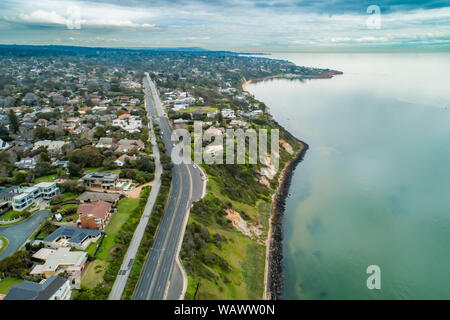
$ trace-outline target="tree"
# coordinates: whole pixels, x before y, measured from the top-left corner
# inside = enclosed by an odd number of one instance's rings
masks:
[[[99,126],[97,127],[96,128],[96,129],[94,133],[94,137],[98,139],[99,138],[104,137],[106,135],[106,131],[105,127]]]
[[[149,157],[142,156],[135,161],[135,165],[138,170],[147,172],[152,173],[154,170],[155,169],[154,162],[153,158]]]
[[[38,177],[46,176],[52,174],[56,172],[56,168],[52,167],[50,162],[40,161],[34,170],[35,176]]]
[[[70,161],[82,165],[82,167],[99,167],[103,164],[104,157],[99,151],[98,149],[92,146],[86,146],[82,148],[74,150],[70,152],[68,157]]]
[[[83,169],[81,165],[76,163],[72,161],[70,161],[68,165],[68,167],[69,175],[73,177],[79,177],[83,173]]]
[[[48,139],[52,140],[55,139],[55,135],[56,137],[55,131],[52,130],[45,127],[39,126],[37,126],[34,130],[34,134],[36,138],[43,140]]]
[[[46,152],[41,152],[40,155],[40,160],[43,162],[50,162],[50,158]]]
[[[149,132],[148,128],[144,127],[142,129],[142,134],[141,132],[140,138],[143,142],[147,142],[149,138]]]
[[[18,118],[14,111],[11,109],[9,112],[9,119],[11,128],[14,133],[17,133],[19,129],[19,125],[20,126]]]
[[[136,178],[136,174],[135,170],[131,169],[122,169],[120,173],[119,177],[123,179],[134,179]]]

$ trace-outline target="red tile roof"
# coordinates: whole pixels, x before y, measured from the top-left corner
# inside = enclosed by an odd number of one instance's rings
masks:
[[[111,204],[107,202],[101,200],[96,202],[83,204],[79,205],[77,212],[78,213],[80,217],[84,215],[88,215],[91,214],[98,218],[102,218],[102,220],[111,209]]]

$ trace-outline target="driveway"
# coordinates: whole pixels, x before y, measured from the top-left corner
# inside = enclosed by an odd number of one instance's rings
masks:
[[[0,260],[6,257],[11,255],[21,247],[25,242],[34,232],[42,223],[50,213],[50,210],[40,210],[27,219],[14,225],[3,227],[0,226],[0,235],[8,239],[8,245],[0,254]]]

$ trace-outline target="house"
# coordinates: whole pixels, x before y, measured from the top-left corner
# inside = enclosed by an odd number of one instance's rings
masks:
[[[6,187],[0,186],[0,216],[2,215],[11,209],[12,205],[12,198],[20,192],[20,188],[18,186]]]
[[[227,119],[232,119],[236,118],[236,116],[234,110],[230,109],[223,109],[222,111],[221,109],[222,116]]]
[[[187,109],[189,105],[187,104],[176,104],[173,106],[173,110],[176,111],[178,111]]]
[[[44,261],[44,264],[38,264],[31,270],[30,275],[39,275],[44,276],[47,278],[57,275],[66,271],[72,279],[80,276],[83,269],[84,269],[87,259],[87,252],[75,251],[72,252],[70,247],[61,247],[56,249],[43,248],[36,252],[32,257],[36,259]]]
[[[135,160],[137,158],[134,156],[132,157],[125,154],[124,154],[114,161],[114,162],[117,166],[121,167],[125,164],[127,159],[131,161],[131,160]]]
[[[131,114],[122,114],[122,115],[117,118],[117,119],[113,120],[112,125],[115,126],[119,127],[122,129],[132,133],[133,132],[137,132],[141,131],[139,130],[142,126],[142,121],[139,117],[130,115]]]
[[[82,228],[92,229],[99,230],[103,231],[108,223],[112,215],[112,207],[110,203],[103,201],[96,201],[96,202],[81,204],[78,208],[77,213],[79,216],[79,220]]]
[[[70,281],[64,277],[56,276],[52,276],[44,280],[39,283],[28,281],[24,281],[16,285],[12,286],[10,290],[4,299],[5,300],[70,300],[71,294],[71,290]]]
[[[112,173],[94,172],[90,172],[81,178],[84,186],[92,188],[98,188],[107,190],[111,190],[115,189],[118,178],[118,174]]]
[[[113,138],[105,137],[101,137],[98,142],[95,146],[98,148],[106,148],[111,149],[115,147],[115,142]]]
[[[145,144],[140,140],[135,140],[121,139],[118,143],[118,147],[115,151],[117,152],[126,153],[131,150],[135,148],[138,150],[140,150],[144,148]]]
[[[57,160],[52,163],[52,166],[57,167],[61,167],[65,169],[67,174],[68,172],[69,174],[68,169],[69,161],[68,161]]]
[[[11,147],[11,145],[5,141],[1,139],[0,140],[0,151],[2,151],[7,149]]]
[[[241,127],[248,128],[248,123],[246,121],[234,119],[230,121],[229,125],[235,127]]]
[[[19,193],[20,191],[20,187],[18,186],[14,186],[8,187],[0,186],[0,202],[11,202],[13,197]]]
[[[109,202],[110,203],[114,206],[117,204],[121,197],[119,194],[110,193],[98,192],[93,192],[87,191],[85,192],[84,192],[79,196],[77,198],[80,202],[81,203],[87,203],[99,201]]]
[[[47,148],[48,153],[53,156],[62,154],[62,147],[68,142],[63,141],[43,140],[34,143],[34,146],[32,150],[37,150],[38,148],[43,147]]]
[[[21,211],[37,201],[38,199],[42,198],[46,200],[50,200],[54,196],[59,193],[59,188],[57,187],[55,182],[42,182],[30,187],[26,187],[22,189],[18,195],[16,195],[12,198],[12,202],[13,210],[17,211]]]
[[[69,246],[73,248],[81,250],[85,250],[91,243],[95,243],[101,236],[101,232],[97,230],[85,229],[69,226],[60,226],[60,227],[44,239],[42,241],[46,246],[54,248],[65,247]]]
[[[24,158],[19,161],[20,162],[15,162],[15,166],[21,169],[33,169],[35,168],[37,163],[35,159],[33,158]]]

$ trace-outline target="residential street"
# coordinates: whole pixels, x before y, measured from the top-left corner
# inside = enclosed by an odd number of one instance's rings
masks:
[[[11,255],[21,247],[50,214],[50,210],[41,210],[34,213],[32,216],[25,220],[16,224],[4,227],[0,227],[0,235],[8,239],[9,242],[7,247],[0,253],[0,260],[6,257]]]

